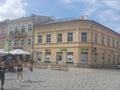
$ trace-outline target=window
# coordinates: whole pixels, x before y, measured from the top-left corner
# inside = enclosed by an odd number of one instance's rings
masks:
[[[28,32],[31,32],[33,27],[32,26],[30,23],[28,26]]]
[[[21,46],[24,46],[25,40],[21,40]]]
[[[58,34],[57,37],[57,42],[62,42],[62,34]]]
[[[29,39],[28,38],[27,45],[32,45],[32,41],[33,40]]]
[[[101,64],[104,64],[104,60],[105,56],[103,52],[101,55]]]
[[[93,43],[97,43],[97,34],[94,34],[93,37]]]
[[[37,54],[37,61],[40,62],[42,61],[42,54],[43,53],[39,52]]]
[[[118,41],[116,43],[117,45],[117,49],[118,47]]]
[[[15,35],[19,34],[18,33],[18,26],[16,26],[15,29]]]
[[[98,62],[98,53],[94,53],[94,63],[97,64]]]
[[[46,38],[46,43],[50,43],[51,41],[51,35],[49,33]]]
[[[104,45],[104,36],[101,36],[101,44]]]
[[[25,25],[23,25],[21,29],[21,33],[24,34],[25,32]]]
[[[46,53],[46,58],[45,62],[48,63],[52,62],[51,61],[51,53]]]
[[[108,54],[108,64],[110,64],[110,60],[111,56],[112,55]]]
[[[38,38],[38,42],[39,44],[42,43],[42,35],[39,35]]]
[[[87,33],[85,32],[83,32],[81,36],[82,36],[82,40],[80,41],[84,42],[87,42]]]
[[[68,33],[68,42],[73,42],[73,33],[71,32],[72,33]]]
[[[113,39],[113,47],[115,47],[115,41]]]
[[[108,45],[109,47],[110,45],[110,38],[107,39]]]
[[[73,63],[73,53],[72,52],[68,52],[67,55],[67,63]]]
[[[17,46],[18,45],[18,41],[16,40],[14,40],[14,46]]]

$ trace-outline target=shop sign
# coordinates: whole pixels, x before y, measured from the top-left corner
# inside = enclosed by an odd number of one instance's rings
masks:
[[[60,48],[61,53],[62,51],[66,51],[66,48]]]
[[[88,50],[88,48],[81,48],[81,52],[87,52]]]

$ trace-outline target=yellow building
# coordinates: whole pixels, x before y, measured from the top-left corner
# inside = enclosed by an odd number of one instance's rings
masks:
[[[111,65],[120,63],[120,34],[119,34],[104,26],[94,21],[89,20],[75,19],[57,19],[59,20],[54,20],[46,23],[42,23],[38,25],[35,26],[34,37],[34,60],[35,62],[46,63],[52,63],[50,64],[56,63],[63,64],[76,65],[85,65],[89,66],[94,65]]]

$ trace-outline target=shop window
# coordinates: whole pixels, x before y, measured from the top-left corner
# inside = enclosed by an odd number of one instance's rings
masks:
[[[51,53],[46,53],[46,57],[45,61],[46,63],[50,63],[51,61]]]
[[[67,53],[67,63],[73,63],[73,54],[74,53],[71,52]]]
[[[37,62],[41,62],[42,58],[42,53],[38,52],[37,55]]]

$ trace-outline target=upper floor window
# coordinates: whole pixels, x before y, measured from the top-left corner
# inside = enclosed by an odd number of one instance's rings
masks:
[[[24,34],[25,32],[25,26],[24,24],[21,28],[21,33]]]
[[[101,44],[104,45],[104,36],[101,36]]]
[[[115,41],[113,39],[113,47],[115,47]]]
[[[108,46],[110,46],[110,38],[107,39]]]
[[[116,43],[117,45],[117,49],[118,47],[118,41]]]
[[[30,39],[27,40],[27,45],[32,45],[32,40]]]
[[[46,43],[50,43],[51,41],[51,35],[49,33],[46,37]]]
[[[42,43],[42,35],[39,35],[38,38],[38,43]]]
[[[73,33],[72,32],[67,34],[68,42],[73,42]]]
[[[62,34],[57,34],[57,42],[62,42]]]
[[[18,45],[18,41],[16,40],[14,40],[14,46],[17,46]]]
[[[97,34],[93,34],[93,43],[97,43]]]
[[[31,32],[33,28],[31,24],[29,24],[28,27],[28,32]]]
[[[80,41],[85,42],[87,42],[87,33],[86,32],[82,32],[82,33],[81,37],[82,35],[81,39],[83,40]]]
[[[16,26],[15,29],[15,34],[18,34],[19,33],[18,28],[18,26]]]
[[[25,40],[21,40],[21,46],[24,46],[25,44]]]

